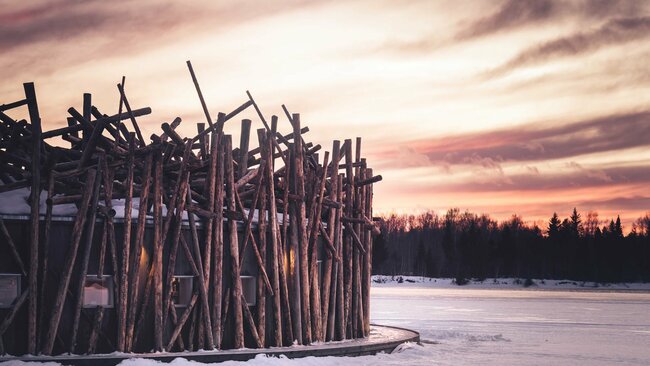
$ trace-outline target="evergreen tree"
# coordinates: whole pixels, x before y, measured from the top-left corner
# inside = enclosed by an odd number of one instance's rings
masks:
[[[581,236],[583,231],[581,216],[577,211],[578,210],[574,207],[572,215],[570,217],[570,221],[571,231],[574,236]]]
[[[618,218],[617,219],[614,225],[614,235],[617,237],[622,238],[623,236],[622,227],[620,219],[620,215],[616,217]]]
[[[557,213],[554,212],[554,213],[550,220],[549,221],[547,232],[549,237],[556,237],[559,231],[560,223]]]

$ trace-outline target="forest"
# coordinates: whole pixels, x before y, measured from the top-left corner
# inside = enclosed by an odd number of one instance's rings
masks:
[[[389,214],[381,217],[381,234],[375,238],[373,245],[373,274],[394,275],[410,275],[455,278],[457,284],[464,284],[470,278],[476,279],[512,277],[527,279],[567,279],[580,281],[609,282],[650,282],[650,213],[638,218],[626,236],[619,217],[615,220],[601,221],[597,212],[589,212],[584,216],[575,209],[569,217],[561,218],[554,213],[543,227],[526,224],[521,217],[514,215],[508,220],[499,222],[484,214],[479,215],[455,208],[448,210],[443,217],[430,210],[417,215]]]

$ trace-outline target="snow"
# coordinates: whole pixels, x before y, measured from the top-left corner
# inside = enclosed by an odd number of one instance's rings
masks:
[[[22,188],[0,193],[0,215],[30,215],[31,210],[29,201],[30,189],[26,188]],[[78,210],[74,203],[66,204],[54,205],[52,211],[53,217],[72,217],[76,215]],[[125,218],[125,199],[114,199],[110,201],[115,212],[114,219],[119,220]],[[41,216],[45,215],[47,208],[46,200],[49,194],[45,190],[41,192],[39,207],[39,211]],[[132,207],[131,216],[133,221],[137,221],[140,204],[139,196],[132,199]],[[279,225],[283,223],[283,213],[276,213]],[[258,223],[258,214],[257,210],[253,214],[252,223]],[[182,220],[187,221],[189,216],[186,210],[182,214]],[[162,215],[166,217],[167,213],[166,204],[162,206]],[[249,209],[244,209],[247,218]],[[147,219],[151,220],[153,216],[147,215]],[[198,222],[201,222],[198,216],[194,215]],[[103,206],[103,201],[98,204]],[[267,221],[269,216],[267,212]],[[198,203],[194,200],[193,203]]]
[[[419,282],[373,284],[371,292],[371,318],[374,323],[410,328],[420,332],[423,345],[403,344],[392,354],[358,357],[310,357],[294,360],[261,355],[247,362],[226,362],[221,365],[239,366],[344,365],[398,366],[415,365],[612,365],[648,365],[650,359],[650,291],[580,288],[579,284],[570,289],[524,288],[514,283],[504,284],[476,284],[460,287],[451,284],[450,280],[434,280],[423,279]],[[140,359],[124,360],[119,366],[160,366],[155,361]],[[178,358],[173,361],[172,366],[197,366],[202,364]],[[27,365],[21,362],[12,365]]]
[[[527,284],[525,279],[513,278],[489,278],[481,280],[475,279],[468,280],[468,283],[461,286],[457,285],[455,279],[447,278],[432,278],[417,276],[405,276],[399,275],[395,276],[375,275],[372,279],[374,287],[392,286],[398,284],[402,286],[411,286],[443,289],[441,288],[447,288],[492,289],[522,289],[524,288],[546,290],[571,290],[575,291],[584,290],[617,290],[640,291],[650,291],[650,283],[601,283],[586,281],[563,280],[533,279]]]

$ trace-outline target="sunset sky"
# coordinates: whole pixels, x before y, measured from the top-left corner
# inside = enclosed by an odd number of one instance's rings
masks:
[[[126,75],[126,92],[133,108],[151,106],[154,114],[139,119],[145,136],[159,132],[161,123],[182,117],[181,133],[190,136],[204,117],[185,63],[191,59],[213,117],[220,111],[228,112],[244,102],[249,89],[266,115],[281,115],[279,128],[286,133],[291,129],[280,107],[283,103],[311,129],[305,139],[331,147],[331,140],[363,136],[363,151],[373,169],[385,178],[375,189],[375,209],[379,212],[418,212],[428,208],[442,213],[452,206],[504,219],[516,212],[526,221],[547,220],[554,211],[566,217],[575,206],[582,213],[595,209],[607,221],[619,213],[628,229],[632,221],[650,209],[650,1],[535,1],[523,0],[501,1],[216,1],[168,2],[144,0],[120,1],[0,1],[0,104],[23,99],[22,82],[34,81],[45,130],[65,126],[68,106],[81,107],[83,92],[92,92],[94,104],[105,114],[118,113],[118,81]],[[235,133],[237,121],[230,121],[227,130]],[[252,108],[243,116],[255,119]]]

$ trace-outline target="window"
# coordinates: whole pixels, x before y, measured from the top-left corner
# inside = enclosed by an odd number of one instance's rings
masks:
[[[0,308],[10,308],[15,300],[19,295],[21,287],[21,274],[14,274],[2,273],[0,276]]]
[[[188,275],[175,275],[172,280],[172,302],[175,307],[187,307],[191,300],[193,289],[193,282],[194,276]]]
[[[84,285],[83,296],[83,307],[88,308],[93,308],[98,306],[110,308],[114,307],[114,289],[113,276],[109,275],[104,275],[100,278],[96,275],[87,275]]]
[[[248,306],[255,306],[256,304],[257,287],[256,284],[256,277],[252,276],[241,276],[242,285],[242,289],[244,297]]]

